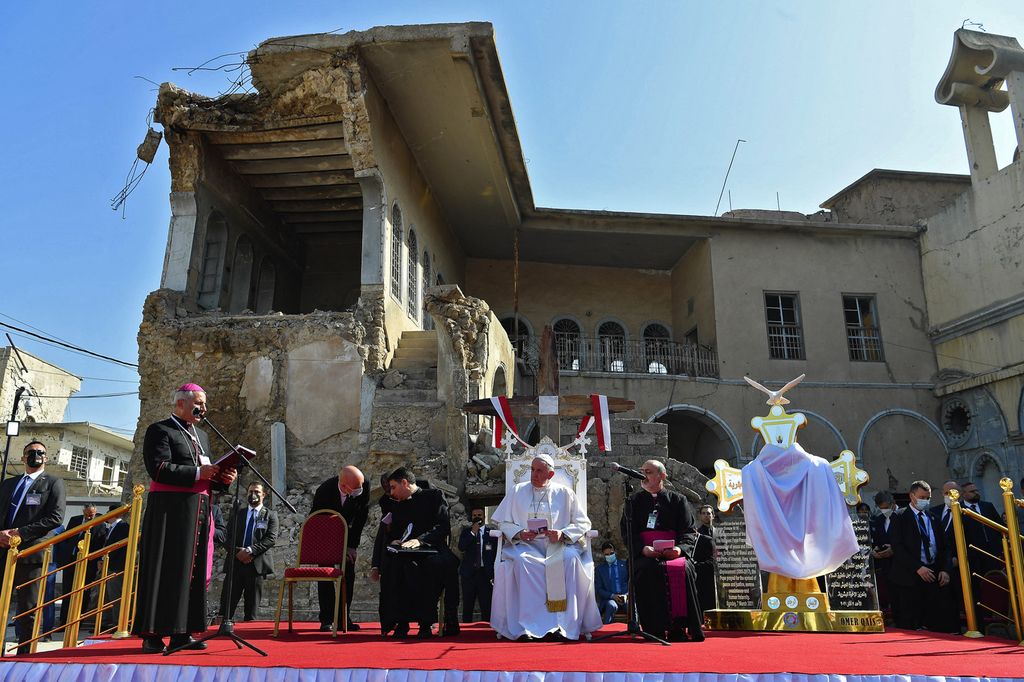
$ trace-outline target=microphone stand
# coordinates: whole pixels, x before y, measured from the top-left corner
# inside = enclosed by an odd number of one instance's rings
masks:
[[[626,523],[625,541],[627,546],[627,604],[629,619],[626,630],[621,633],[610,633],[591,639],[590,642],[599,642],[623,634],[633,637],[639,636],[648,641],[654,641],[666,646],[671,646],[671,643],[643,630],[639,623],[637,606],[635,596],[633,561],[633,527],[632,490],[631,479],[628,475],[623,481],[624,506],[623,513]]]
[[[241,471],[247,467],[256,475],[263,484],[265,490],[269,490],[293,513],[297,512],[294,506],[277,490],[268,481],[246,458],[239,450],[239,446],[233,445],[214,424],[207,419],[203,413],[194,413],[202,419],[231,450],[238,455],[237,475],[235,479],[231,518],[226,556],[226,567],[221,600],[221,604],[229,604],[230,600],[236,559],[234,554],[236,545],[239,508],[239,498]],[[268,656],[266,652],[253,645],[235,632],[230,613],[225,613],[216,632],[199,638],[196,642],[204,642],[222,636],[226,637],[233,641],[238,649],[242,649],[243,645],[263,656]],[[167,649],[162,655],[166,656],[194,646],[195,642],[187,642],[176,647]],[[212,497],[209,523],[212,523]]]

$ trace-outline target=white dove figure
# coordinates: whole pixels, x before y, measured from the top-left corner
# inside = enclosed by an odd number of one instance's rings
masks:
[[[791,402],[782,395],[797,385],[805,378],[806,374],[802,374],[792,380],[776,391],[772,391],[759,383],[746,376],[743,377],[748,384],[757,389],[763,392],[769,396],[765,404],[772,405],[785,405]]]

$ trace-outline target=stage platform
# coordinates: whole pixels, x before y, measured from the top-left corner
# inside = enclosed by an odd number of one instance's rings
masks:
[[[675,643],[670,648],[620,635],[604,642],[499,642],[485,624],[465,625],[461,637],[429,640],[384,640],[373,624],[334,640],[311,623],[297,624],[295,633],[272,639],[272,622],[239,623],[238,632],[270,655],[264,658],[225,639],[212,640],[208,650],[183,652],[169,656],[141,654],[139,639],[104,641],[71,650],[59,650],[0,662],[0,680],[36,682],[420,682],[897,682],[1024,679],[1024,648],[1004,639],[988,638],[976,640],[955,636],[897,630],[876,634],[751,633],[710,632],[705,643]],[[614,624],[601,632],[623,632],[623,624]]]

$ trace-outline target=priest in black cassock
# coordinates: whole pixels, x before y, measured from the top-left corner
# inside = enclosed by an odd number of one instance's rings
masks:
[[[692,560],[695,540],[694,517],[686,500],[681,494],[665,489],[666,469],[660,461],[650,460],[643,464],[641,472],[646,477],[641,490],[630,497],[632,516],[632,545],[629,549],[633,560],[633,583],[640,624],[645,632],[673,641],[687,641],[687,630],[691,641],[703,641],[702,614],[697,594],[695,565]],[[669,540],[673,545],[665,549],[655,549],[656,540],[659,546]],[[624,514],[621,524],[622,535],[626,537],[626,518]]]
[[[388,475],[389,495],[394,501],[389,504],[390,523],[381,527],[383,535],[380,562],[380,584],[381,588],[380,611],[382,634],[394,630],[393,636],[400,639],[408,636],[410,622],[419,623],[418,638],[432,637],[432,625],[437,621],[438,603],[444,581],[446,568],[445,556],[449,551],[450,523],[448,506],[440,490],[419,488],[411,471],[403,467]]]
[[[143,652],[158,653],[164,650],[164,637],[171,636],[168,645],[171,649],[191,642],[190,634],[206,630],[206,593],[212,569],[213,547],[213,529],[211,523],[210,490],[226,489],[236,476],[235,469],[221,469],[210,461],[211,450],[207,434],[195,427],[206,411],[206,392],[196,384],[185,384],[174,393],[174,413],[167,419],[150,425],[145,435],[143,457],[151,482],[141,533],[137,609],[133,632],[143,638]],[[205,643],[196,643],[188,648],[206,648]]]

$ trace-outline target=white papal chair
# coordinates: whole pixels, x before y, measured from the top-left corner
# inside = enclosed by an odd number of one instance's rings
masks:
[[[575,442],[565,447],[558,446],[546,435],[537,445],[512,454],[505,459],[505,495],[510,494],[515,486],[530,479],[532,461],[539,454],[549,455],[554,460],[555,474],[551,482],[567,486],[575,492],[578,502],[586,513],[587,509],[587,494],[586,457],[582,454],[569,450],[575,447]],[[504,538],[501,531],[492,529],[489,534],[497,540],[497,549],[494,568],[495,572],[494,585],[499,585],[502,580],[508,579],[505,572],[511,569],[502,559],[502,551]],[[585,561],[593,572],[593,564],[591,543],[600,533],[592,528],[583,539],[584,548],[583,553]]]

